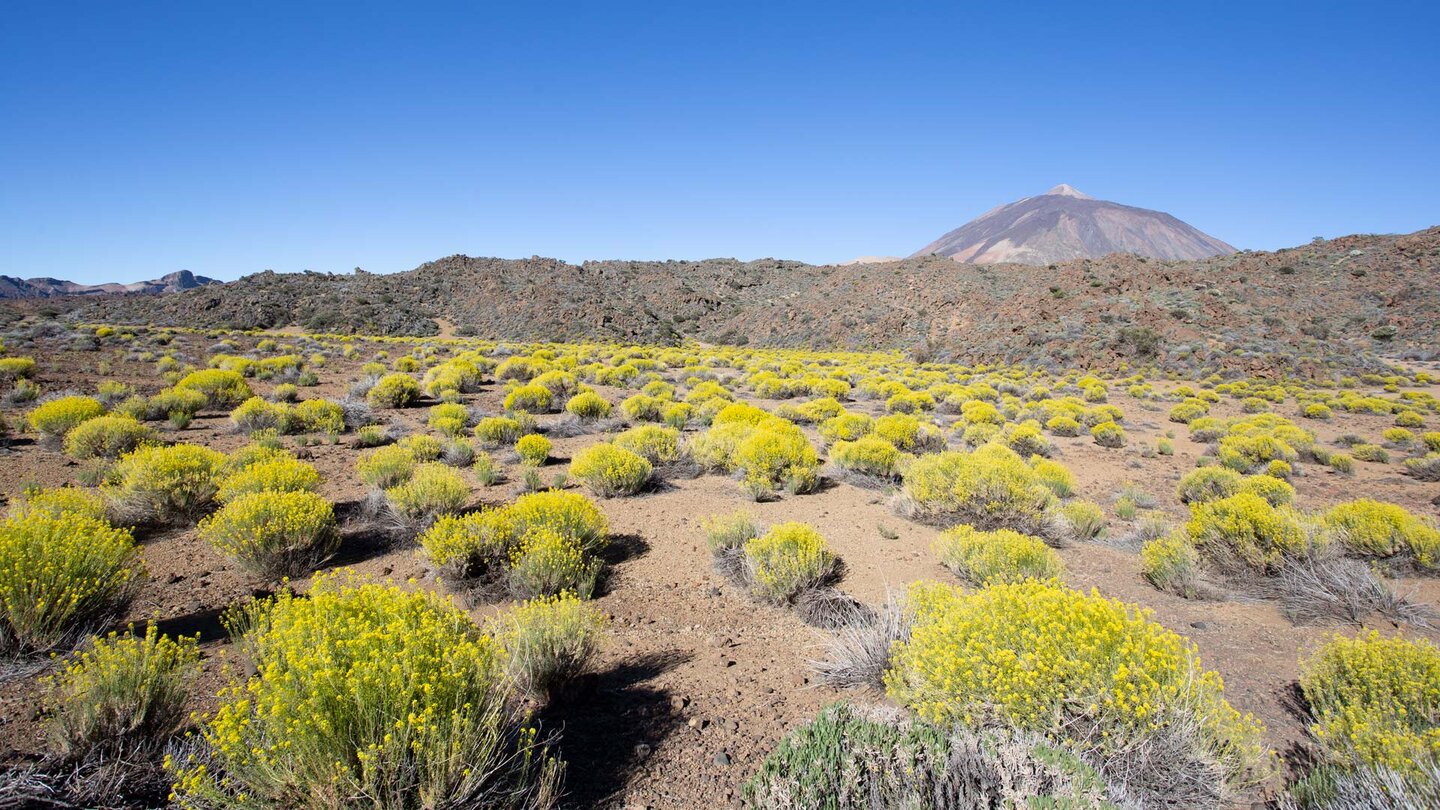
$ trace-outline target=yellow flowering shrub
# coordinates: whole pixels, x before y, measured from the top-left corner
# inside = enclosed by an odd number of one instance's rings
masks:
[[[853,441],[839,440],[830,447],[830,459],[835,466],[841,469],[879,478],[894,478],[897,474],[902,454],[893,445],[877,436],[870,435],[861,437]]]
[[[1057,497],[1068,497],[1074,493],[1076,482],[1073,474],[1069,469],[1059,462],[1033,455],[1030,459],[1030,465],[1038,477]]]
[[[457,470],[437,462],[428,462],[417,465],[408,480],[384,490],[387,503],[392,512],[409,521],[427,521],[440,515],[456,513],[461,510],[470,499],[471,491],[463,476]]]
[[[164,522],[192,517],[210,506],[218,492],[221,474],[227,460],[224,454],[206,447],[183,443],[169,446],[144,445],[118,459],[112,474],[114,483],[106,490],[110,498],[142,513],[144,517]]]
[[[1116,448],[1123,447],[1127,440],[1125,431],[1121,426],[1112,421],[1106,421],[1095,425],[1090,430],[1092,437],[1097,445],[1109,448]]]
[[[1311,730],[1329,758],[1339,763],[1391,768],[1402,773],[1415,773],[1422,765],[1440,762],[1440,649],[1426,639],[1411,641],[1399,637],[1385,638],[1375,631],[1355,638],[1336,635],[1303,664],[1299,683],[1316,721]]]
[[[443,446],[438,438],[425,434],[417,433],[406,437],[398,442],[397,446],[409,451],[412,456],[419,462],[435,461],[440,457],[443,451]]]
[[[575,453],[570,464],[570,474],[582,482],[591,492],[600,497],[607,498],[632,495],[641,490],[649,481],[653,471],[651,463],[638,454],[613,444],[599,443]]]
[[[1177,488],[1177,496],[1182,503],[1203,503],[1228,497],[1239,492],[1244,475],[1227,467],[1212,465],[1194,469],[1182,476]]]
[[[611,441],[615,445],[643,457],[653,465],[669,464],[681,459],[680,431],[674,428],[655,425],[641,425],[619,433]]]
[[[551,528],[575,540],[588,552],[594,552],[604,548],[608,541],[609,524],[604,514],[594,502],[582,494],[557,490],[550,490],[522,495],[504,509],[509,522],[511,535],[518,538],[533,528]]]
[[[338,548],[340,537],[332,506],[329,501],[310,491],[282,491],[262,490],[235,496],[216,512],[199,523],[198,530],[199,537],[233,560],[249,573],[271,581],[306,575]]]
[[[818,430],[826,442],[833,443],[839,441],[854,441],[873,432],[875,420],[867,414],[848,412],[843,412],[820,423]]]
[[[609,416],[612,410],[611,404],[594,391],[582,391],[568,400],[564,410],[583,421],[591,421],[605,418]]]
[[[221,706],[203,725],[204,756],[170,758],[177,804],[184,808],[273,808],[325,797],[384,797],[386,807],[549,807],[559,794],[560,767],[513,704],[500,646],[442,597],[421,592],[408,593],[389,585],[348,583],[333,577],[320,577],[305,599],[286,593],[251,606],[233,622],[243,632],[238,645],[254,666],[254,676],[221,692]]]
[[[605,625],[605,618],[595,607],[566,591],[553,596],[541,597],[525,602],[502,614],[492,622],[490,629],[503,654],[508,679],[525,697],[544,702],[560,687],[583,673],[594,660]]]
[[[550,389],[538,384],[529,384],[516,387],[509,392],[504,399],[503,406],[506,410],[511,411],[531,413],[545,413],[549,411],[554,397]]]
[[[891,414],[875,419],[873,425],[873,435],[886,441],[903,452],[923,452],[943,444],[943,439],[938,430],[931,425],[923,423],[915,417],[905,414]]]
[[[1440,568],[1440,530],[1433,522],[1412,513],[1398,505],[1367,499],[1358,499],[1334,506],[1324,514],[1323,519],[1326,525],[1335,530],[1337,538],[1349,552],[1366,556],[1391,557],[1402,553],[1412,557],[1419,566],[1428,569]]]
[[[1083,738],[1102,752],[1120,750],[1172,725],[1189,729],[1199,758],[1217,763],[1226,787],[1237,794],[1263,777],[1267,762],[1258,721],[1235,710],[1224,699],[1221,677],[1203,669],[1191,643],[1151,620],[1149,613],[1134,606],[1029,579],[1015,584],[994,584],[970,595],[957,588],[931,583],[916,584],[908,595],[915,622],[909,640],[896,646],[886,681],[888,695],[935,724],[1002,725],[1038,732],[1059,740]]]
[[[271,402],[255,395],[244,401],[231,412],[230,419],[238,431],[248,434],[252,434],[264,431],[273,431],[277,433],[285,433],[292,418],[290,406],[283,403]]]
[[[0,651],[42,651],[59,645],[113,617],[132,598],[145,577],[144,566],[131,533],[98,519],[67,510],[54,515],[36,511],[9,517],[0,527]]]
[[[515,418],[502,416],[480,418],[473,430],[474,436],[487,448],[495,448],[513,444],[524,432],[522,424]]]
[[[951,452],[921,456],[904,473],[904,493],[917,518],[944,524],[964,523],[983,530],[1006,528],[1029,534],[1039,533],[1047,509],[1056,499],[1045,479],[1013,451],[1003,445],[989,444],[969,453]]]
[[[104,415],[84,421],[66,434],[64,444],[65,454],[77,459],[105,458],[110,460],[156,438],[153,430],[131,417],[120,415]]]
[[[194,392],[205,396],[206,407],[224,407],[236,405],[250,398],[254,394],[240,372],[218,369],[202,369],[190,373],[174,384],[175,390],[183,392]]]
[[[185,721],[188,687],[198,669],[200,657],[195,638],[170,638],[150,623],[143,636],[113,632],[74,656],[58,674],[46,680],[48,704],[52,707],[46,723],[62,754],[81,760],[100,748],[122,755],[159,745]]]
[[[961,578],[974,585],[1017,582],[1026,579],[1046,580],[1061,577],[1064,566],[1058,554],[1039,538],[1005,529],[986,532],[962,525],[947,530],[938,537],[932,547],[940,562]]]
[[[97,491],[69,486],[47,488],[29,488],[10,503],[9,517],[21,517],[33,514],[47,515],[53,517],[66,513],[71,513],[98,520],[105,519],[105,502]]]
[[[1238,492],[1254,494],[1263,498],[1273,506],[1281,506],[1291,504],[1295,496],[1295,488],[1289,483],[1283,479],[1270,474],[1245,475],[1241,480]],[[1271,464],[1283,464],[1284,462],[1276,461]]]
[[[811,526],[796,521],[772,526],[769,531],[744,543],[743,550],[746,577],[755,596],[765,601],[777,604],[788,603],[805,590],[822,585],[836,573],[839,560],[828,549],[822,536]]]
[[[651,422],[660,421],[663,417],[663,410],[668,403],[666,399],[642,393],[633,395],[622,401],[620,408],[630,420],[638,422]]]
[[[1248,567],[1261,571],[1271,570],[1284,557],[1307,557],[1326,544],[1326,539],[1306,517],[1288,507],[1275,507],[1258,495],[1243,491],[1230,497],[1191,506],[1191,519],[1186,525],[1186,532],[1203,552],[1222,561],[1237,559]]]
[[[538,434],[528,434],[523,436],[516,442],[515,449],[523,464],[542,465],[549,457],[552,447],[550,440]]]
[[[339,404],[323,399],[317,398],[302,401],[296,404],[291,412],[287,432],[318,433],[337,435],[345,431],[344,411]]]
[[[84,422],[102,416],[105,411],[104,406],[95,398],[83,396],[64,396],[42,403],[29,412],[26,418],[28,425],[44,438],[53,441],[61,440],[71,431]]]
[[[16,356],[18,357],[0,357],[0,380],[14,380],[33,376],[37,367],[36,361],[30,357]]]
[[[420,385],[411,375],[395,372],[384,376],[372,386],[366,395],[367,400],[371,406],[379,408],[406,408],[421,397]]]
[[[221,478],[216,498],[223,503],[244,495],[259,492],[313,492],[318,489],[321,481],[320,473],[314,466],[284,453],[246,466]]]
[[[1188,598],[1196,597],[1200,573],[1200,562],[1199,555],[1192,541],[1184,532],[1177,531],[1145,542],[1141,550],[1141,572],[1156,588]]]
[[[735,446],[732,460],[732,468],[742,474],[747,481],[756,483],[763,489],[783,486],[796,493],[809,492],[818,482],[819,459],[815,449],[796,425],[784,420],[770,417],[753,427]]]
[[[413,474],[417,463],[415,456],[408,448],[396,444],[375,449],[361,456],[356,463],[358,477],[365,484],[373,488],[388,489],[408,481]]]
[[[523,599],[552,595],[568,591],[587,599],[593,594],[603,569],[603,561],[587,553],[579,540],[552,527],[538,526],[526,530],[511,551],[508,570],[506,576],[510,592]]]

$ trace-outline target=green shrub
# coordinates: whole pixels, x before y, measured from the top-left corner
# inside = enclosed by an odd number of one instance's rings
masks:
[[[875,808],[1064,808],[1068,810],[1111,810],[1107,787],[1099,774],[1074,753],[1034,736],[997,730],[941,729],[893,712],[872,711],[869,716],[842,702],[824,708],[816,719],[783,738],[743,788],[744,807],[760,810],[781,810],[785,808],[824,808],[828,810],[871,810]]]
[[[93,517],[71,512],[52,514],[35,511],[10,517],[0,527],[0,651],[41,651],[60,646],[117,615],[134,596],[145,577],[144,566],[131,534]]]
[[[665,399],[645,394],[636,394],[622,401],[620,408],[630,420],[638,422],[651,422],[662,421],[664,408],[669,404]]]
[[[399,441],[396,445],[406,450],[419,462],[427,462],[439,459],[443,451],[443,446],[439,440],[432,436],[424,434],[412,434]]]
[[[1090,431],[1095,443],[1103,447],[1112,448],[1123,447],[1126,443],[1126,435],[1124,429],[1114,422],[1107,421],[1093,426]]]
[[[1389,453],[1378,445],[1363,443],[1351,445],[1351,454],[1356,460],[1384,464],[1389,464]]]
[[[1328,465],[1337,472],[1343,474],[1353,474],[1355,467],[1355,460],[1353,456],[1345,453],[1334,453],[1329,458]]]
[[[1182,477],[1177,489],[1177,496],[1182,503],[1204,503],[1228,497],[1240,491],[1243,478],[1241,473],[1226,467],[1217,466],[1198,467]]]
[[[512,445],[525,433],[524,426],[515,418],[501,416],[480,418],[473,431],[475,437],[487,448],[494,448]]]
[[[1046,421],[1046,429],[1057,436],[1072,437],[1080,435],[1082,428],[1081,423],[1070,416],[1058,415]]]
[[[1334,637],[1301,666],[1300,686],[1316,722],[1310,727],[1329,762],[1388,768],[1403,773],[1415,773],[1427,765],[1433,767],[1440,758],[1440,651],[1428,640],[1411,641],[1401,638],[1384,638],[1374,631],[1358,638]]]
[[[386,500],[393,513],[411,522],[426,522],[440,515],[456,513],[462,509],[470,499],[471,490],[461,474],[452,468],[436,462],[429,462],[416,465],[411,476],[404,482],[385,489]]]
[[[408,407],[421,397],[420,384],[410,375],[398,372],[385,375],[370,389],[366,396],[368,402],[372,407],[397,409]]]
[[[1087,500],[1073,500],[1060,507],[1060,513],[1068,525],[1074,539],[1081,541],[1092,541],[1098,539],[1105,530],[1105,513],[1099,505]]]
[[[205,407],[217,408],[235,406],[252,397],[253,393],[241,374],[235,371],[216,369],[205,369],[192,372],[175,383],[174,388],[177,392],[192,392],[205,396]]]
[[[111,633],[69,661],[62,672],[47,681],[50,712],[46,722],[60,752],[72,760],[83,760],[99,750],[121,755],[134,753],[136,749],[153,749],[178,730],[185,719],[188,688],[199,668],[200,656],[195,638],[171,638],[160,633],[152,623],[143,636]]]
[[[988,532],[961,525],[944,531],[933,545],[933,551],[944,565],[961,578],[974,585],[1017,582],[1026,579],[1046,580],[1061,577],[1064,567],[1058,555],[1039,538],[1004,529]]]
[[[874,428],[874,419],[868,415],[859,413],[844,412],[822,422],[818,429],[821,436],[828,442],[833,444],[838,441],[855,441],[873,432]]]
[[[612,444],[600,443],[575,453],[570,465],[570,474],[581,481],[592,493],[605,498],[632,495],[639,491],[649,482],[653,468],[649,461],[633,452]]]
[[[813,527],[803,523],[792,522],[774,525],[765,534],[747,541],[743,546],[746,576],[755,597],[776,604],[789,603],[805,591],[823,585],[838,573],[838,559],[827,549],[825,541]]]
[[[28,425],[46,440],[55,441],[63,439],[68,433],[84,422],[102,416],[105,411],[104,406],[94,398],[82,396],[65,396],[44,403],[31,410],[27,416]]]
[[[1188,598],[1197,596],[1200,574],[1198,553],[1190,539],[1182,532],[1173,532],[1167,535],[1153,539],[1145,543],[1141,551],[1142,573],[1156,588]]]
[[[520,438],[515,445],[515,450],[521,459],[522,463],[531,464],[536,466],[543,465],[549,457],[553,444],[546,438],[538,434],[529,434]]]
[[[728,549],[737,549],[759,535],[753,517],[748,512],[738,511],[725,515],[714,515],[706,519],[702,524],[708,546],[712,552]]]
[[[14,380],[32,377],[36,371],[37,365],[34,359],[29,357],[0,357],[0,380]]]
[[[1211,765],[1230,797],[1245,792],[1266,775],[1268,763],[1259,722],[1234,710],[1225,700],[1219,676],[1202,668],[1191,643],[1153,622],[1138,607],[1032,580],[1020,583],[991,585],[973,594],[927,582],[911,588],[908,602],[915,615],[909,640],[896,645],[886,683],[889,696],[935,724],[999,725],[1041,733],[1051,739],[1080,739],[1100,757],[1127,757],[1135,746],[1174,729],[1172,739],[1189,749],[1167,751],[1178,769],[1185,759]]]
[[[604,618],[600,612],[571,593],[563,593],[556,596],[539,598],[522,604],[503,614],[493,623],[492,633],[503,653],[507,678],[521,694],[533,700],[547,702],[557,689],[581,675],[593,662],[605,624]]]
[[[511,553],[507,578],[511,592],[520,598],[533,598],[569,592],[588,599],[595,590],[603,569],[602,561],[587,553],[581,541],[571,535],[554,528],[540,526],[526,530]]]
[[[333,436],[343,433],[346,428],[343,408],[339,404],[323,399],[308,399],[296,404],[291,413],[287,432],[320,433]]]
[[[250,573],[270,581],[308,574],[338,548],[340,538],[332,506],[329,501],[310,491],[258,491],[236,496],[227,502],[222,508],[199,524],[199,536]]]
[[[1333,414],[1332,409],[1322,403],[1312,403],[1305,406],[1301,414],[1305,418],[1327,421],[1332,418]]]
[[[9,517],[21,517],[34,514],[56,517],[62,514],[71,513],[97,520],[104,520],[106,512],[104,500],[98,493],[92,490],[69,486],[48,488],[29,488],[10,503]]]
[[[248,608],[235,622],[239,644],[257,674],[221,694],[221,707],[204,723],[202,755],[171,759],[177,804],[184,808],[288,806],[329,797],[372,797],[367,803],[385,807],[490,807],[514,810],[551,807],[559,796],[560,767],[513,704],[499,645],[441,597],[385,585],[345,583],[321,577],[305,599],[286,592]]]
[[[611,404],[598,394],[593,391],[584,391],[572,397],[566,404],[565,411],[584,421],[592,421],[605,418],[610,415],[612,408]]]
[[[408,481],[413,474],[417,463],[415,456],[408,448],[396,444],[378,448],[361,456],[356,465],[359,479],[367,486],[378,489],[389,489]]]
[[[141,444],[154,439],[154,433],[150,428],[128,416],[106,415],[90,419],[78,425],[67,434],[65,440],[65,453],[76,459],[104,458],[113,459],[136,448]]]
[[[167,522],[191,518],[210,507],[218,492],[221,474],[228,461],[224,455],[209,448],[190,444],[178,444],[170,446],[144,445],[119,459],[112,472],[113,483],[106,493],[126,512],[133,512],[138,518]]]

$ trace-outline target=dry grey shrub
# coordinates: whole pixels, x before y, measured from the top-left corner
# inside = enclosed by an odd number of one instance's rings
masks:
[[[889,669],[893,645],[909,638],[912,621],[903,604],[903,595],[890,591],[884,604],[833,628],[833,634],[827,638],[825,657],[809,663],[824,683],[839,687],[867,686],[879,691],[884,691],[883,675]]]

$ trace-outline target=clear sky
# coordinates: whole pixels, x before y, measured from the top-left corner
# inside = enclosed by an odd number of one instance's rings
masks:
[[[1097,197],[1167,211],[1239,247],[1272,249],[1355,232],[1407,232],[1440,223],[1440,3],[1430,2],[824,3],[504,3],[16,2],[0,3],[0,274],[130,282],[182,268],[228,280],[259,269],[396,272],[448,254],[639,259],[772,256],[818,262],[910,252],[991,207],[1065,182]]]

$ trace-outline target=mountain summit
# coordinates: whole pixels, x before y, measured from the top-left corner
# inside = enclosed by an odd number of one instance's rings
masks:
[[[980,264],[1007,262],[1042,265],[1084,258],[1095,258],[1117,252],[1162,259],[1200,259],[1237,252],[1233,246],[1200,231],[1167,213],[1096,199],[1066,184],[1057,185],[1043,195],[1028,197],[1003,205],[948,233],[911,255],[944,255],[961,262]]]

